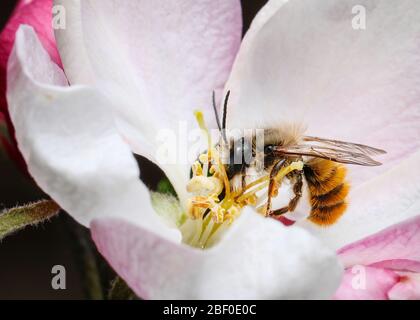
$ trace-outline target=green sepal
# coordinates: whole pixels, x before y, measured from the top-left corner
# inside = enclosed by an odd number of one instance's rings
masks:
[[[160,180],[158,184],[157,185],[156,192],[164,194],[168,194],[172,196],[177,197],[177,195],[175,190],[170,182],[167,178]]]

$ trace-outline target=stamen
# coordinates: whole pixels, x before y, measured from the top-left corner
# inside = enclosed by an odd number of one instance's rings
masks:
[[[221,225],[226,226],[232,223],[239,215],[242,209],[247,205],[258,206],[259,212],[264,207],[258,205],[261,197],[257,196],[257,193],[262,190],[268,188],[270,181],[270,175],[263,176],[248,184],[241,190],[237,192],[232,192],[225,166],[221,161],[220,148],[212,145],[212,141],[210,133],[205,123],[202,111],[196,111],[195,116],[199,126],[203,131],[206,136],[208,145],[207,152],[199,156],[199,160],[192,165],[192,177],[187,186],[187,191],[193,194],[188,203],[188,214],[191,219],[198,220],[196,225],[197,233],[189,237],[189,243],[199,247],[205,247],[209,242],[211,237],[216,234],[220,233]],[[274,179],[276,188],[279,188],[284,177],[294,170],[299,171],[303,170],[303,161],[296,161],[285,167],[280,170]]]
[[[205,123],[202,112],[196,110],[195,116],[200,127],[206,135],[208,144],[207,153],[199,155],[199,160],[194,163],[192,168],[193,176],[187,186],[187,190],[195,195],[189,200],[188,211],[190,217],[197,218],[202,217],[210,211],[210,215],[216,223],[222,223],[227,220],[233,221],[234,217],[239,210],[234,208],[236,205],[231,196],[231,186],[224,166],[220,158],[218,150],[212,144],[211,136]],[[224,191],[225,195],[223,199],[219,199],[220,194]]]
[[[209,153],[212,145],[211,136],[207,127],[205,123],[203,114],[201,111],[197,110],[194,113],[195,116],[199,126],[205,133],[207,136],[209,149],[208,150]]]
[[[245,188],[244,188],[238,192],[238,196],[242,195],[246,191],[257,185],[261,183],[269,180],[269,175],[264,175],[266,176],[261,177],[258,179],[246,185]]]
[[[286,175],[293,171],[299,171],[303,170],[303,162],[301,161],[295,161],[297,162],[293,162],[288,166],[280,170],[274,179],[276,183],[279,187],[280,186],[282,181]],[[261,185],[251,191],[240,196],[237,200],[238,202],[242,202],[243,201],[247,198],[253,195],[257,192],[266,188],[269,186],[269,177],[265,176],[249,184],[247,189],[258,184],[262,184]]]

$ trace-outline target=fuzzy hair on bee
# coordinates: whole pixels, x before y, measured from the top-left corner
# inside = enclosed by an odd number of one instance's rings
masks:
[[[382,150],[363,145],[334,140],[305,136],[302,126],[291,124],[274,128],[264,129],[264,172],[257,173],[255,169],[255,162],[231,165],[225,167],[232,182],[233,190],[236,191],[246,187],[251,181],[265,176],[269,177],[267,201],[264,206],[265,215],[276,217],[295,210],[298,204],[302,200],[308,201],[311,209],[307,219],[320,226],[328,226],[334,224],[344,213],[347,208],[347,197],[351,186],[347,180],[347,169],[345,164],[372,166],[381,165],[368,155],[385,153]],[[278,209],[273,209],[271,203],[273,198],[278,196],[278,184],[273,177],[292,163],[298,161],[303,162],[303,170],[290,172],[284,177],[290,182],[294,195],[286,206]],[[245,147],[245,139],[238,147],[230,149],[231,155],[253,148],[255,144]],[[306,187],[309,199],[302,199],[304,186]],[[253,149],[252,154],[257,153]]]
[[[223,105],[223,122],[219,119],[213,94],[213,106],[222,138],[218,145],[218,149],[227,146],[227,162],[224,166],[229,184],[229,193],[235,194],[237,199],[244,199],[245,195],[254,194],[259,200],[254,201],[258,211],[269,217],[275,217],[294,212],[300,201],[304,200],[308,202],[310,206],[308,217],[310,221],[320,226],[328,226],[334,224],[344,213],[347,207],[347,197],[351,186],[347,180],[347,169],[345,165],[377,166],[382,164],[370,157],[386,153],[386,151],[361,144],[310,136],[306,135],[306,127],[297,123],[284,123],[276,126],[263,129],[263,148],[258,146],[256,134],[249,136],[237,136],[228,138],[226,134],[226,118],[229,95],[228,90]],[[279,187],[283,181],[289,181],[293,194],[286,206],[279,208],[273,208],[272,200],[279,196]],[[308,194],[308,199],[302,199],[304,191]],[[257,190],[260,194],[265,190],[265,197],[257,194]],[[261,159],[264,166],[259,166]]]
[[[314,158],[306,163],[304,167],[304,173],[307,183],[310,197],[311,211],[308,219],[314,223],[319,225],[326,226],[333,224],[342,216],[347,208],[347,203],[346,199],[350,189],[350,185],[346,180],[347,168],[343,165],[329,160]]]
[[[264,130],[264,143],[269,145],[272,144],[280,144],[284,146],[289,146],[296,145],[300,144],[303,138],[306,128],[303,124],[289,123],[283,123],[273,128],[268,128]]]

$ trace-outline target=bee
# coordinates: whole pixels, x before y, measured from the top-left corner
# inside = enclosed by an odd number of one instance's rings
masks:
[[[214,92],[213,96],[213,106],[218,127],[222,137],[219,145],[227,145],[227,154],[228,160],[225,169],[233,190],[246,190],[250,182],[246,179],[254,173],[257,160],[254,160],[258,152],[262,153],[263,167],[262,176],[267,177],[268,183],[266,201],[262,207],[263,213],[267,216],[276,218],[289,212],[293,212],[302,198],[304,185],[308,189],[310,209],[308,219],[317,225],[326,226],[334,224],[343,214],[347,207],[347,198],[350,187],[346,177],[347,171],[345,164],[367,166],[377,166],[382,164],[370,157],[387,153],[383,150],[361,144],[309,136],[305,135],[293,125],[279,128],[266,128],[263,133],[264,139],[263,150],[256,150],[256,136],[234,138],[228,139],[226,135],[226,116],[230,91],[227,91],[223,106],[223,118],[221,123],[217,111]],[[289,180],[293,194],[287,205],[277,209],[273,209],[272,201],[278,194],[278,182],[275,178],[281,171],[295,162],[303,162],[302,170],[293,170],[287,173],[284,178]],[[238,158],[242,161],[233,161]]]

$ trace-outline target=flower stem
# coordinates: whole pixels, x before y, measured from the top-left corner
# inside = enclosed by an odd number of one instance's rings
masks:
[[[118,276],[112,281],[111,287],[108,294],[108,300],[137,300],[139,299],[135,294],[128,286],[123,279]]]
[[[67,227],[68,227],[74,248],[74,252],[80,272],[85,293],[90,300],[103,300],[105,296],[101,279],[100,264],[99,258],[91,238],[89,230],[75,222],[71,217],[66,217]]]
[[[34,226],[51,218],[59,213],[61,209],[54,201],[50,200],[43,200],[38,202],[23,206],[14,208],[4,212],[0,216],[0,240],[30,225]]]

